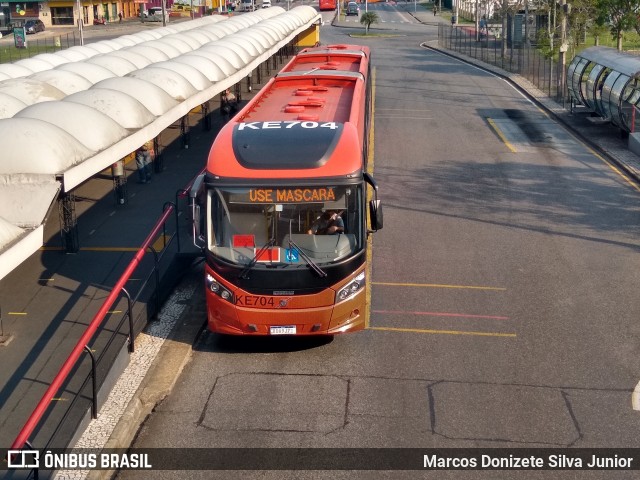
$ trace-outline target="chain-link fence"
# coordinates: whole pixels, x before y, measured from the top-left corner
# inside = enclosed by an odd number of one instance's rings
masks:
[[[51,53],[78,45],[80,45],[80,39],[74,31],[66,34],[34,39],[27,35],[27,46],[24,48],[17,48],[14,44],[13,40],[5,37],[0,44],[0,63],[10,63],[21,59],[28,58],[44,53]],[[12,38],[12,33],[8,35]]]
[[[498,26],[488,29],[488,33],[477,34],[473,26],[458,25],[454,27],[449,25],[441,24],[438,33],[439,43],[442,47],[462,53],[486,63],[493,65],[526,78],[538,88],[550,97],[559,99],[568,98],[565,85],[563,96],[558,96],[558,86],[563,84],[559,82],[558,73],[558,62],[556,58],[544,55],[539,49],[532,45],[521,42],[512,41],[502,33],[502,28]],[[506,47],[503,54],[503,42]],[[567,64],[571,60],[567,58]]]

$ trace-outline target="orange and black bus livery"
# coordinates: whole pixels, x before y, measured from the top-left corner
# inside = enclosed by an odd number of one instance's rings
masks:
[[[368,234],[382,227],[382,212],[374,180],[367,170],[369,121],[371,113],[370,54],[368,47],[349,45],[333,45],[302,50],[220,131],[211,148],[205,174],[198,178],[192,189],[194,232],[205,252],[208,325],[211,331],[228,334],[279,335],[333,334],[364,329],[366,309],[366,255]],[[345,231],[334,235],[309,234],[313,223],[327,210],[339,212]]]

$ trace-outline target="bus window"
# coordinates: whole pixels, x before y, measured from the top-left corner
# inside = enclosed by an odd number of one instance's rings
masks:
[[[353,255],[365,247],[365,229],[362,223],[362,187],[357,185],[327,187],[219,188],[210,192],[212,200],[211,219],[214,240],[210,245],[211,253],[233,263],[249,264],[255,251],[272,242],[275,249],[290,250],[292,241],[317,262],[333,262]],[[340,212],[345,226],[344,232],[332,239],[311,238],[320,236],[307,233],[318,217],[326,210],[336,210]],[[277,257],[270,263],[286,263],[284,252]]]

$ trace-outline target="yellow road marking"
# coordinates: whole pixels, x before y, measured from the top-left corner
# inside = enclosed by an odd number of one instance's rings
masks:
[[[164,234],[160,234],[152,246],[155,251],[158,252],[162,251],[164,248],[168,239],[170,238],[169,236]]]
[[[370,127],[368,140],[369,146],[367,162],[367,171],[372,175],[374,166],[374,127],[375,109],[376,67],[372,68],[371,95],[371,104]],[[370,234],[367,239],[367,244],[366,260],[367,264],[366,269],[366,278],[371,280],[372,254],[372,237]],[[371,288],[367,288],[365,302],[366,306],[365,319],[365,328],[369,328],[370,320],[371,292]],[[371,191],[367,195],[367,201],[371,199]]]
[[[10,315],[14,315],[25,316],[28,314],[25,312],[9,312],[6,314]]]
[[[139,248],[133,247],[83,247],[78,250],[83,251],[87,251],[110,252],[135,252],[139,250]],[[39,249],[42,251],[59,251],[63,249],[62,247],[50,247],[44,246]]]
[[[476,336],[505,337],[516,337],[515,333],[486,332],[468,331],[444,330],[421,329],[388,327],[371,327],[367,326],[366,329],[371,330],[410,333],[435,334],[461,335]]]
[[[566,126],[556,121],[555,124],[560,125],[569,136],[573,138],[574,141],[580,145],[584,146],[588,151],[611,169],[616,174],[624,179],[626,183],[633,187],[635,190],[640,192],[640,185],[636,184],[629,175],[624,172],[620,171],[617,167],[608,160],[602,156],[581,139],[577,136]],[[547,112],[541,110],[546,117],[552,121],[554,120],[549,116]]]
[[[83,247],[78,250],[83,251],[106,252],[137,252],[139,249],[139,247]],[[44,246],[39,249],[42,251],[58,251],[62,250],[62,247],[48,247]],[[159,248],[162,250],[162,247]],[[155,249],[155,243],[154,246]]]
[[[69,401],[66,398],[62,397],[55,397],[50,400],[54,401]]]
[[[87,251],[108,252],[112,251],[119,252],[134,252],[140,249],[136,247],[84,247],[79,249],[82,251]]]
[[[389,282],[370,282],[374,285],[395,286],[417,287],[430,288],[438,288],[461,289],[472,289],[483,290],[502,291],[506,291],[507,289],[503,287],[483,286],[458,285],[436,284],[403,283]]]
[[[593,150],[587,146],[587,149],[591,151],[591,153],[599,159],[609,167],[613,171],[622,178],[631,186],[637,191],[640,192],[640,186],[633,182],[626,173],[621,172],[619,169],[606,159]]]
[[[495,132],[503,142],[513,153],[516,153],[517,151],[513,145],[508,141],[506,137],[491,118],[487,118],[488,123],[489,123],[494,130]]]
[[[78,250],[83,251],[106,252],[137,252],[139,249],[139,247],[82,247]],[[152,246],[156,252],[160,252],[164,247],[166,239],[170,239],[168,235],[160,234]],[[60,251],[64,249],[61,247],[44,246],[39,248],[42,251]]]

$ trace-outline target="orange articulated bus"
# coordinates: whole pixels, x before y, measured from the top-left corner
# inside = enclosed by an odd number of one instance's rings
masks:
[[[238,335],[293,335],[336,334],[363,329],[365,325],[367,288],[366,268],[368,235],[382,227],[382,210],[373,178],[366,170],[371,109],[370,52],[367,47],[351,45],[332,45],[302,50],[220,131],[211,148],[205,173],[196,180],[191,191],[194,223],[194,239],[204,250],[206,258],[205,277],[209,329],[214,332]],[[323,234],[313,226],[323,214],[329,211],[338,215],[341,226],[335,234]]]

